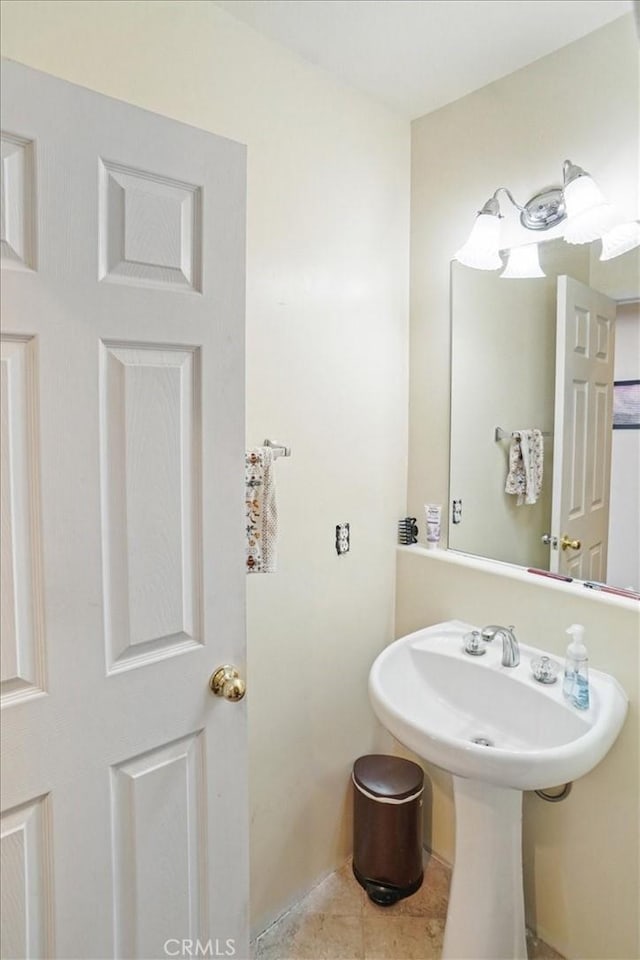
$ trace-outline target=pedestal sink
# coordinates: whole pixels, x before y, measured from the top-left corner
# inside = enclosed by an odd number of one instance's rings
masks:
[[[453,775],[456,822],[455,854],[442,960],[526,960],[522,864],[522,791],[547,788],[575,780],[595,767],[613,745],[622,727],[627,712],[627,698],[617,680],[595,669],[590,672],[591,705],[587,711],[579,711],[563,699],[561,678],[551,686],[534,680],[529,662],[546,652],[521,644],[519,666],[502,667],[502,643],[488,643],[486,655],[473,657],[464,652],[463,638],[476,627],[460,621],[449,621],[417,631],[391,644],[377,658],[370,672],[369,691],[374,711],[389,732],[418,755]]]

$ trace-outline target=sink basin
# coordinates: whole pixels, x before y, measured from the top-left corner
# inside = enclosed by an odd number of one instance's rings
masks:
[[[455,853],[442,956],[443,960],[526,960],[522,863],[522,791],[555,786],[583,776],[600,762],[617,739],[627,712],[627,696],[614,678],[597,670],[590,670],[590,708],[581,712],[565,701],[560,677],[554,685],[542,685],[532,677],[530,662],[545,652],[521,643],[518,667],[502,667],[502,643],[499,637],[486,644],[486,654],[476,657],[463,652],[463,637],[475,627],[455,620],[422,629],[391,644],[378,656],[370,672],[369,693],[375,713],[390,733],[420,756],[452,774],[456,818]]]
[[[388,646],[375,661],[370,674],[369,687],[372,705],[380,721],[396,738],[425,759],[453,774],[519,790],[541,789],[577,779],[591,770],[605,756],[620,732],[627,710],[627,699],[616,679],[598,671],[590,670],[590,709],[581,712],[563,698],[561,676],[554,685],[544,685],[534,680],[529,662],[545,652],[520,644],[520,664],[514,668],[501,666],[502,644],[499,638],[486,645],[486,654],[475,658],[463,652],[463,637],[475,627],[460,621],[449,621],[413,633]]]

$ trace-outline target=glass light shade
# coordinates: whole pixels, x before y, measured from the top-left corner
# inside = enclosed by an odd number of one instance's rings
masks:
[[[546,277],[540,266],[539,259],[538,245],[534,243],[515,247],[510,249],[507,265],[500,278],[512,279],[535,278]]]
[[[564,195],[567,217],[564,233],[565,242],[575,244],[587,243],[600,238],[611,227],[614,214],[613,208],[607,202],[599,189],[590,176],[582,175],[573,180],[564,187]]]
[[[612,259],[640,246],[640,224],[636,220],[618,225],[602,236],[602,249],[600,260],[604,261]]]
[[[502,261],[499,254],[500,217],[494,214],[479,213],[473,227],[466,244],[455,254],[455,259],[467,266],[477,269],[490,270],[496,270],[502,268]]]

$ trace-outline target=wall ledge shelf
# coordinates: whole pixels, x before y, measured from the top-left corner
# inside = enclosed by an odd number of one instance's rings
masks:
[[[630,610],[640,614],[640,604],[635,598],[618,596],[586,587],[582,581],[576,582],[559,581],[530,573],[526,569],[501,561],[491,560],[456,552],[444,548],[428,549],[420,544],[397,546],[398,551],[411,554],[419,558],[440,563],[446,563],[515,581],[536,587],[568,593],[587,601]]]

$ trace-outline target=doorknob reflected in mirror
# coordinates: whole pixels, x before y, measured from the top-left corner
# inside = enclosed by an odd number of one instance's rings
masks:
[[[553,549],[557,549],[558,545],[558,538],[550,534],[543,534],[541,538],[542,543],[546,545],[550,545]]]
[[[563,551],[568,550],[566,549],[579,550],[581,547],[581,541],[577,539],[573,540],[569,538],[567,534],[564,534],[560,541],[560,545]]]
[[[209,689],[217,696],[233,702],[239,701],[244,697],[246,690],[246,685],[240,676],[238,669],[234,665],[225,664],[217,669],[211,676],[209,680]]]

